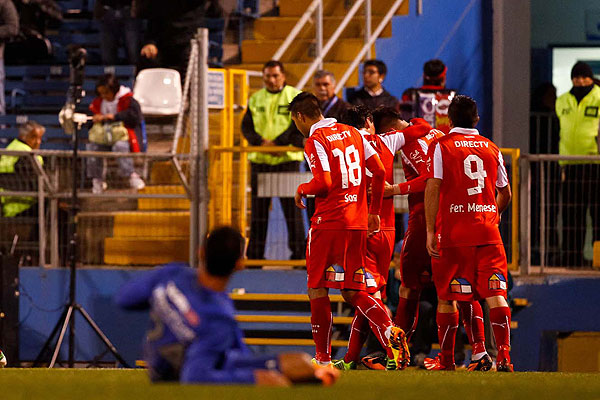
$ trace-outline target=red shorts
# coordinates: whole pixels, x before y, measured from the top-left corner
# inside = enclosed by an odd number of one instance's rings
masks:
[[[327,288],[361,290],[374,290],[377,284],[373,275],[364,269],[364,261],[366,254],[367,230],[320,230],[310,229],[308,239],[306,257],[308,280],[308,288]]]
[[[367,239],[367,252],[365,264],[366,270],[373,275],[376,281],[377,285],[376,289],[373,291],[369,287],[369,292],[375,292],[383,289],[386,285],[393,252],[395,236],[395,231],[380,231]]]
[[[464,247],[453,247],[440,249],[440,259],[432,259],[433,278],[438,295],[442,300],[472,301],[495,296],[507,296],[507,263],[505,251],[502,244],[494,245],[488,245]]]
[[[403,286],[414,290],[419,290],[431,283],[431,259],[426,248],[426,227],[424,213],[419,213],[410,216],[409,221],[408,228],[405,234],[401,254],[400,270],[401,276],[401,281]]]

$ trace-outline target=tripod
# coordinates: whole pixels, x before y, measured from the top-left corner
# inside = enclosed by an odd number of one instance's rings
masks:
[[[52,331],[34,362],[34,366],[40,366],[48,353],[57,334],[58,338],[48,368],[53,368],[56,363],[68,326],[69,330],[69,339],[68,364],[69,368],[74,368],[75,332],[75,315],[78,311],[107,348],[124,367],[130,367],[118,352],[116,348],[82,306],[76,302],[76,266],[78,250],[78,244],[76,226],[76,216],[78,208],[78,193],[77,188],[79,171],[78,158],[78,148],[79,144],[78,133],[82,123],[88,120],[73,112],[83,96],[83,71],[85,64],[85,50],[80,48],[70,57],[71,79],[67,104],[61,113],[65,121],[65,132],[72,134],[73,153],[72,160],[72,188],[69,227],[69,267],[70,271],[69,294],[69,301]]]

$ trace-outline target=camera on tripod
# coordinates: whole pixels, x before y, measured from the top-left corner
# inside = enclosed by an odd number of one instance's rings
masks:
[[[70,68],[70,74],[69,87],[66,102],[59,114],[59,121],[66,134],[71,135],[75,133],[76,129],[76,123],[79,127],[84,123],[91,119],[85,114],[75,112],[77,106],[85,94],[83,87],[85,72],[85,67],[87,52],[83,47],[76,45],[70,45],[68,51],[68,56]]]

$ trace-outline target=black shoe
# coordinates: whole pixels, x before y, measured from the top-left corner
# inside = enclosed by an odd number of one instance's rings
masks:
[[[488,354],[484,354],[479,360],[471,361],[471,362],[467,368],[470,371],[488,371],[491,369],[493,362],[491,358]]]

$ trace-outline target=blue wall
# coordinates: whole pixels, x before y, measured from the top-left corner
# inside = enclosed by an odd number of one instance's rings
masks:
[[[481,119],[479,129],[487,135],[491,135],[492,117],[492,22],[491,0],[429,0],[423,2],[423,15],[416,15],[416,1],[410,1],[410,12],[408,16],[398,16],[393,19],[393,37],[378,39],[376,43],[376,55],[388,65],[388,75],[384,85],[395,96],[400,97],[405,89],[420,86],[422,82],[422,66],[428,59],[439,58],[448,66],[447,87],[457,89],[459,93],[473,97],[478,103]]]
[[[550,276],[545,278],[516,280],[511,296],[528,298],[530,305],[516,313],[513,318],[520,326],[513,332],[512,349],[513,360],[517,370],[537,370],[540,366],[540,355],[543,350],[541,340],[544,332],[600,331],[600,278],[574,278]],[[114,305],[113,299],[121,285],[129,279],[139,276],[145,271],[135,269],[113,270],[97,270],[88,269],[77,271],[77,300],[90,314],[128,362],[132,364],[142,356],[141,347],[148,321],[147,312],[123,312]],[[21,268],[20,337],[20,356],[22,360],[34,360],[57,320],[68,295],[68,269]],[[306,293],[306,274],[304,270],[276,271],[248,270],[235,274],[228,288],[243,288],[252,293]],[[77,334],[76,355],[77,360],[90,360],[106,349],[78,315],[76,325]],[[61,358],[67,358],[67,344],[62,349]],[[112,356],[106,355],[103,360],[113,360]],[[303,348],[305,352],[311,348]]]

